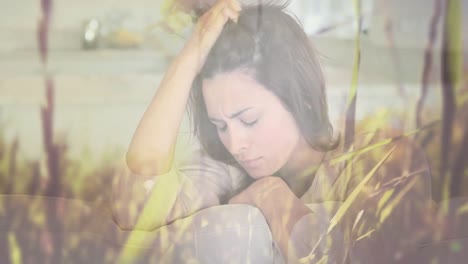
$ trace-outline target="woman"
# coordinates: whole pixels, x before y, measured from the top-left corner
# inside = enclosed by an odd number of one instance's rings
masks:
[[[139,124],[127,154],[127,165],[133,173],[145,176],[163,175],[174,173],[190,179],[192,188],[174,187],[172,197],[167,199],[167,213],[160,225],[166,224],[204,208],[223,203],[252,204],[262,212],[270,228],[273,237],[283,257],[292,261],[309,257],[320,259],[318,255],[328,255],[330,259],[341,263],[346,257],[343,234],[338,227],[327,233],[332,213],[320,207],[314,208],[306,204],[327,196],[338,174],[315,177],[317,170],[324,160],[325,154],[336,146],[328,115],[324,81],[320,64],[307,36],[297,22],[285,12],[284,6],[242,6],[235,0],[220,0],[199,18],[194,33],[169,68],[157,92]],[[177,136],[187,103],[191,106],[195,134],[201,143],[201,152],[192,153],[188,163],[174,164],[174,155]]]

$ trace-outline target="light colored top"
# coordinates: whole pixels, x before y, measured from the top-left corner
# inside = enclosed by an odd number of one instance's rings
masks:
[[[122,176],[127,179],[121,186],[118,192],[118,199],[122,201],[130,199],[138,203],[138,208],[142,211],[143,204],[149,205],[148,198],[154,188],[160,184],[170,184],[164,183],[164,177],[177,178],[177,187],[170,186],[165,190],[177,190],[168,192],[176,193],[172,199],[173,204],[165,224],[168,224],[185,217],[205,208],[227,203],[229,199],[239,193],[251,183],[252,179],[240,170],[234,167],[211,159],[201,148],[197,147],[193,150],[188,151],[176,161],[171,172],[166,175],[151,177],[143,177],[130,174]],[[325,203],[317,203],[325,192],[330,189],[330,179],[321,171],[315,178],[311,187],[300,199],[311,208],[312,213],[301,218],[292,231],[289,251],[294,250],[294,255],[303,257],[308,255],[315,246],[320,236],[325,233],[338,203],[331,202]],[[127,215],[130,210],[116,210],[121,213],[117,217],[120,226],[126,229],[153,229],[164,224],[158,223],[145,227],[138,226],[136,214],[132,217]],[[275,243],[275,259],[284,259]],[[320,245],[320,250],[325,250],[326,238]],[[144,195],[141,199],[134,197]],[[123,198],[125,191],[127,198]],[[130,194],[128,190],[134,190]]]
[[[333,217],[344,200],[375,164],[371,164],[370,168],[364,166],[368,160],[380,160],[369,155],[359,160],[353,159],[352,165],[354,170],[350,177],[341,177],[329,163],[325,162],[318,169],[310,189],[300,199],[313,211],[301,218],[295,225],[290,236],[288,254],[289,258],[288,263],[306,263],[315,262],[326,256],[328,261],[340,263],[346,259],[352,262],[354,258],[370,263],[385,258],[390,261],[399,245],[395,244],[400,237],[402,241],[410,234],[410,230],[419,223],[417,217],[411,220],[412,224],[403,226],[400,218],[409,214],[396,207],[392,207],[390,216],[383,225],[378,223],[374,209],[381,206],[392,205],[392,199],[398,199],[413,196],[406,200],[413,204],[416,199],[423,200],[430,195],[430,186],[422,185],[418,187],[423,193],[414,192],[407,188],[407,182],[416,179],[414,175],[427,174],[423,165],[422,173],[408,173],[415,170],[403,171],[410,176],[399,179],[400,184],[391,184],[395,191],[390,193],[388,185],[382,184],[402,175],[399,166],[383,170],[372,178],[381,183],[369,185],[356,200],[362,202],[351,215],[350,220],[355,222],[353,228],[353,243],[351,251],[345,252],[345,235],[339,224],[331,232],[327,232]],[[168,193],[174,194],[171,200],[172,207],[166,220],[166,225],[205,208],[227,203],[229,199],[245,189],[253,180],[236,168],[210,158],[202,149],[198,147],[193,150],[184,152],[185,156],[174,163],[173,170],[167,175],[146,178],[133,175],[133,184],[145,186],[147,190],[146,197],[165,176],[169,178],[176,178],[178,184],[175,192],[168,188]],[[380,148],[375,154],[379,157],[384,155],[391,147],[398,145],[394,155],[396,160],[409,145],[400,141],[400,143],[390,144]],[[370,217],[364,221],[359,221],[362,213],[367,216],[368,211]],[[284,259],[276,246],[275,253],[278,259]],[[382,233],[372,230],[378,225]],[[378,200],[382,197],[386,198],[387,204]],[[414,207],[411,212],[416,213],[418,208]],[[408,204],[401,208],[408,209]],[[427,182],[423,176],[423,184]],[[381,249],[383,253],[375,253]]]

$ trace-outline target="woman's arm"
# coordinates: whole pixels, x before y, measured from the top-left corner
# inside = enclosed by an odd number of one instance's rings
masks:
[[[191,37],[187,42],[182,51],[171,64],[151,102],[140,121],[126,155],[126,161],[129,168],[133,173],[146,176],[163,174],[169,171],[172,167],[177,136],[187,103],[191,87],[196,76],[204,64],[209,51],[214,44],[228,19],[237,20],[240,7],[236,0],[219,0],[213,7],[200,18]]]
[[[182,50],[169,67],[156,93],[141,119],[125,157],[126,167],[119,179],[118,189],[114,192],[114,219],[122,229],[135,229],[152,230],[189,215],[201,209],[216,205],[233,188],[232,177],[241,178],[227,172],[225,166],[209,159],[205,153],[191,151],[182,162],[175,161],[175,148],[179,129],[187,103],[193,81],[203,66],[206,58],[228,19],[237,20],[240,7],[235,0],[218,0],[218,2],[199,19],[194,31]]]
[[[133,173],[146,176],[153,175],[160,175],[165,173],[171,169],[177,135],[187,102],[192,83],[196,75],[194,62],[189,50],[185,48],[170,66],[163,79],[155,95],[140,121],[126,155],[126,161],[129,168]]]

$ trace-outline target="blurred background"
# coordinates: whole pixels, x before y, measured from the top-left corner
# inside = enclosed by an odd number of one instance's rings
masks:
[[[38,1],[9,1],[1,0],[0,16],[0,194],[20,194],[54,196],[80,199],[105,205],[111,198],[111,185],[125,168],[124,159],[126,150],[139,121],[155,92],[167,66],[181,48],[191,31],[191,17],[173,6],[175,1],[164,0]],[[360,0],[292,0],[289,8],[298,18],[320,54],[326,77],[330,113],[336,130],[344,134],[352,106],[348,103],[356,88],[355,112],[352,116],[356,134],[379,131],[381,139],[420,130],[419,142],[427,153],[433,173],[433,200],[444,199],[443,189],[444,175],[454,180],[446,197],[468,196],[467,136],[468,16],[468,1],[440,0]],[[190,130],[186,121],[181,128],[181,139],[187,139]]]
[[[126,148],[142,114],[155,92],[167,65],[180,49],[191,28],[174,33],[169,29],[170,23],[164,13],[162,0],[137,0],[129,2],[116,0],[88,1],[76,1],[63,0],[53,2],[49,34],[49,43],[47,71],[53,76],[55,83],[55,95],[54,130],[58,136],[64,136],[69,144],[69,154],[78,159],[86,151],[98,158],[106,148],[120,147]],[[357,118],[361,119],[381,109],[388,108],[401,111],[409,111],[420,94],[425,50],[428,45],[431,18],[434,12],[434,1],[416,0],[406,1],[362,0],[361,60],[357,109]],[[0,120],[5,126],[3,133],[7,142],[17,137],[21,143],[18,155],[30,159],[38,159],[43,153],[39,107],[45,102],[44,68],[41,63],[38,50],[37,31],[41,10],[40,0],[35,2],[19,0],[12,2],[5,1],[0,11]],[[337,120],[344,110],[351,82],[355,53],[356,21],[353,1],[339,0],[318,0],[306,1],[292,0],[290,10],[298,17],[320,53],[327,78],[331,116]],[[437,26],[438,35],[432,44],[433,61],[425,107],[436,110],[441,106],[440,89],[440,55],[442,21]],[[97,22],[96,38],[90,37],[89,45],[83,44],[86,33],[92,33],[92,21]],[[462,1],[464,11],[468,8],[466,1]],[[465,26],[468,19],[464,16]],[[466,54],[460,54],[466,60]]]

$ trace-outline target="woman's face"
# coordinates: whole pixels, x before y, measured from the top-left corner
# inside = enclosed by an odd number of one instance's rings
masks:
[[[292,154],[298,147],[303,138],[292,114],[285,109],[281,103],[280,99],[244,71],[237,70],[232,72],[219,74],[210,79],[204,79],[203,84],[203,93],[208,115],[211,121],[215,125],[220,139],[223,144],[250,176],[256,179],[267,176],[271,176],[286,165],[290,159]]]

